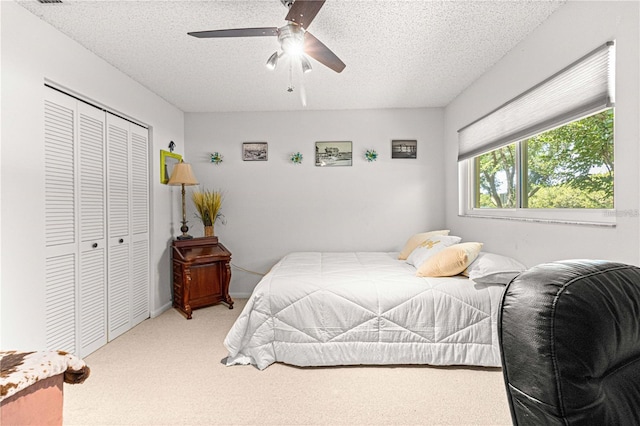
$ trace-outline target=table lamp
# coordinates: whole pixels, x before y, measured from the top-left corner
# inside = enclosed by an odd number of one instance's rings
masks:
[[[180,229],[183,234],[177,237],[180,240],[189,239],[194,238],[187,233],[189,229],[187,225],[185,201],[185,185],[197,185],[198,183],[192,171],[191,165],[187,163],[181,162],[174,166],[171,176],[167,184],[170,185],[182,185],[182,225]]]

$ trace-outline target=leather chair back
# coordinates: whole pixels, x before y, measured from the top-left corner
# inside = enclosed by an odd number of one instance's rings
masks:
[[[512,417],[514,425],[640,425],[640,268],[614,262],[587,260],[576,260],[542,264],[523,272],[507,286],[501,303],[498,328],[504,378]]]

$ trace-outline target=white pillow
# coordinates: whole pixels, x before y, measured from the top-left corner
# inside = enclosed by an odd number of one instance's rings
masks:
[[[446,248],[460,242],[462,238],[455,236],[434,236],[427,239],[416,247],[411,253],[407,259],[406,262],[418,268],[428,259]]]
[[[432,231],[421,233],[416,234],[409,238],[398,257],[399,260],[406,260],[411,253],[418,245],[422,243],[427,239],[434,236],[447,235],[451,232],[448,230],[435,230],[437,231]]]
[[[526,266],[514,259],[509,257],[492,253],[481,252],[475,260],[461,273],[477,283],[482,284],[507,284],[516,276],[526,269]]]

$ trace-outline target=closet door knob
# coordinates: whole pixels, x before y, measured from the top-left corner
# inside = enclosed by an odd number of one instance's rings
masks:
[[[92,248],[97,248],[98,247],[98,243],[93,243],[92,246]]]
[[[121,244],[125,241],[122,239],[123,238],[119,239],[119,243]]]

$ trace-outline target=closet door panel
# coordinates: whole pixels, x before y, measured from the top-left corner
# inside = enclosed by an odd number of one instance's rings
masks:
[[[149,294],[150,278],[149,245],[149,173],[148,130],[140,126],[131,123],[131,144],[132,154],[131,158],[132,182],[131,188],[132,200],[132,225],[133,263],[131,319],[134,326],[149,317]]]
[[[46,350],[62,350],[76,354],[76,291],[78,264],[77,251],[76,160],[76,100],[48,89],[45,93],[44,118],[44,177],[45,249],[45,320]]]
[[[78,297],[78,321],[79,355],[86,356],[105,344],[107,340],[106,257],[107,253],[106,236],[106,201],[105,197],[106,183],[104,158],[105,154],[105,112],[80,102],[78,103],[79,199],[80,252],[80,273]]]
[[[111,114],[107,114],[107,198],[108,214],[107,218],[108,240],[108,341],[112,340],[131,328],[130,314],[131,310],[132,279],[131,256],[130,250],[131,244],[130,230],[131,222],[130,218],[131,214],[130,169],[129,159],[131,159],[129,122]]]

